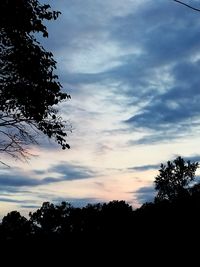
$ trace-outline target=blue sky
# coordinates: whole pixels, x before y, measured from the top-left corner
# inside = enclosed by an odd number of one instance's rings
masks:
[[[200,58],[200,13],[191,10],[171,0],[65,0],[47,1],[55,9],[63,12],[57,21],[48,24],[49,32],[49,38],[43,41],[45,48],[52,51],[57,62],[57,72],[64,89],[71,95],[72,99],[59,106],[63,117],[73,126],[73,133],[68,135],[68,141],[71,146],[71,150],[63,151],[50,141],[41,138],[40,146],[31,147],[31,151],[35,156],[27,163],[7,159],[12,168],[0,167],[0,216],[5,215],[8,211],[16,209],[25,214],[32,209],[39,207],[43,201],[49,201],[58,202],[64,200],[69,201],[75,205],[120,199],[124,199],[135,207],[154,198],[153,182],[160,164],[173,159],[178,155],[191,160],[200,160],[199,146],[200,142],[200,90],[199,86]],[[198,1],[189,1],[185,3],[198,7]]]

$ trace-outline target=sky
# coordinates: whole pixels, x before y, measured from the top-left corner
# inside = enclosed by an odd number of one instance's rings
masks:
[[[71,95],[71,100],[61,104],[59,109],[64,119],[72,126],[73,131],[67,136],[71,149],[63,151],[51,141],[41,137],[39,145],[30,147],[31,153],[35,155],[27,162],[4,158],[11,168],[0,166],[0,218],[13,210],[17,210],[24,214],[35,210],[41,206],[44,201],[56,203],[67,201],[76,206],[82,206],[88,203],[106,202],[113,200],[125,200],[136,208],[147,201],[153,200],[155,194],[153,181],[158,173],[159,165],[180,156],[195,162],[200,160],[200,85],[200,14],[171,0],[47,0],[42,2],[48,3],[56,10],[60,10],[62,14],[57,21],[48,23],[49,38],[41,41],[46,50],[52,51],[57,62],[57,73],[65,91]],[[184,2],[196,7],[200,7],[199,1],[189,0]]]

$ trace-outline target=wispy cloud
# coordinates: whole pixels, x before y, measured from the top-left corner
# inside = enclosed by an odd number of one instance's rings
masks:
[[[96,173],[91,169],[87,167],[82,166],[77,164],[70,164],[66,162],[62,162],[55,165],[48,169],[48,172],[56,173],[62,175],[62,180],[68,180],[68,181],[72,180],[85,179],[94,177]]]
[[[0,201],[0,202],[4,202],[15,203],[25,203],[28,201],[26,200],[21,200],[10,198],[2,198],[1,196]]]
[[[148,164],[150,165],[146,165],[131,167],[129,167],[128,170],[140,171],[144,171],[157,169],[161,166],[158,164]]]
[[[124,109],[131,109],[132,105],[136,106],[136,111],[126,119],[124,127],[128,126],[132,132],[139,128],[154,132],[132,142],[132,145],[164,142],[168,142],[173,139],[179,139],[189,135],[199,126],[199,118],[200,110],[199,106],[200,94],[198,87],[199,82],[198,75],[200,70],[199,55],[199,32],[200,20],[193,14],[183,10],[169,2],[157,1],[156,2],[150,1],[148,5],[142,0],[139,10],[137,5],[129,3],[129,11],[124,7],[123,12],[116,6],[113,13],[106,17],[104,23],[100,10],[105,11],[110,4],[112,6],[113,2],[109,1],[105,5],[98,2],[93,5],[90,1],[86,1],[86,5],[90,7],[87,11],[87,16],[84,11],[80,11],[81,3],[75,5],[71,3],[72,13],[78,10],[83,18],[83,25],[76,24],[81,32],[85,26],[89,35],[80,35],[81,51],[80,53],[91,60],[77,60],[77,62],[85,62],[82,70],[75,68],[71,75],[65,67],[68,83],[83,85],[96,84],[104,85],[105,94],[108,89],[113,92],[113,95],[121,95],[120,101],[116,103]],[[107,56],[111,56],[114,61],[118,63],[100,69],[100,61],[95,65],[91,65],[91,70],[86,68],[89,64],[95,63],[90,59],[102,60],[102,64],[110,61]],[[96,24],[91,25],[87,18],[97,12]],[[94,48],[95,57],[91,56],[93,49],[93,38],[96,38],[95,44],[99,45]],[[110,105],[114,105],[116,101],[115,97],[109,100]],[[73,45],[73,51],[70,56],[74,55],[77,59],[76,49]],[[69,40],[75,40],[73,34]],[[117,15],[119,11],[121,15]],[[106,46],[107,50],[103,50]]]
[[[13,192],[17,192],[17,188],[30,187],[28,188],[44,185],[66,181],[70,181],[82,179],[86,179],[94,177],[95,173],[94,171],[86,167],[79,165],[62,162],[49,168],[48,170],[36,170],[26,175],[21,169],[12,170],[8,173],[2,174],[0,176],[0,180],[1,192],[6,191]],[[38,175],[42,175],[47,176],[44,178],[36,178],[34,174]],[[56,178],[54,176],[60,176]]]
[[[0,185],[1,187],[6,186],[16,187],[31,186],[35,186],[40,184],[41,182],[39,180],[31,178],[26,177],[22,175],[16,174],[8,174],[4,175],[1,175],[0,178]]]
[[[133,104],[144,102],[144,106],[138,108],[138,112],[125,121],[132,129],[141,128],[154,131],[154,136],[139,139],[137,143],[160,142],[174,138],[180,138],[180,133],[185,137],[196,125],[191,126],[191,121],[195,122],[200,114],[199,101],[200,95],[198,87],[199,60],[194,60],[195,56],[199,54],[199,40],[197,36],[199,35],[199,21],[196,16],[183,11],[177,8],[172,9],[169,3],[160,2],[158,1],[142,8],[135,14],[116,19],[115,28],[114,26],[112,36],[121,44],[127,47],[138,44],[141,48],[141,52],[136,56],[130,55],[126,62],[121,66],[116,68],[110,72],[112,78],[120,80],[122,85],[122,90],[119,92],[127,95]],[[191,33],[191,24],[188,24],[188,18],[194,27]],[[137,27],[132,26],[137,24]]]

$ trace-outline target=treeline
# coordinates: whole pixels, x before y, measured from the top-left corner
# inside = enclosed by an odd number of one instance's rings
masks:
[[[85,207],[81,208],[73,207],[70,203],[64,202],[58,205],[47,202],[43,203],[42,207],[35,212],[29,214],[29,219],[22,217],[18,211],[13,211],[7,214],[3,219],[0,228],[0,239],[6,240],[17,239],[35,239],[44,240],[67,239],[71,237],[83,237],[86,235],[100,235],[104,233],[125,232],[130,228],[130,224],[133,213],[132,207],[124,201],[112,201],[112,202],[101,204],[95,204],[93,205],[89,204]]]
[[[71,239],[83,244],[85,240],[95,242],[102,240],[108,244],[109,243],[116,245],[117,240],[135,241],[139,245],[144,245],[144,240],[149,242],[153,240],[159,241],[161,239],[167,242],[173,239],[172,245],[177,244],[184,237],[196,236],[198,236],[198,226],[200,222],[200,183],[194,182],[195,176],[195,172],[198,167],[198,163],[186,162],[180,157],[171,162],[170,161],[165,165],[161,165],[160,173],[155,180],[155,187],[158,192],[153,202],[145,203],[139,208],[135,210],[129,204],[124,201],[112,201],[108,203],[89,204],[83,208],[73,207],[70,203],[64,202],[57,205],[47,202],[43,203],[42,207],[36,211],[29,214],[29,218],[22,217],[19,212],[13,211],[7,214],[2,220],[0,227],[0,241],[3,242],[12,240],[51,241],[66,241],[69,243]]]
[[[131,238],[133,235],[135,239],[143,236],[154,237],[161,235],[167,237],[169,232],[177,236],[183,233],[183,228],[187,229],[200,223],[200,186],[197,191],[196,188],[191,195],[172,201],[152,202],[143,204],[139,209],[133,210],[131,206],[124,201],[112,201],[108,203],[89,204],[85,207],[81,208],[74,207],[70,204],[66,202],[56,205],[46,202],[36,212],[30,213],[29,219],[21,216],[19,212],[15,211],[10,212],[4,217],[0,226],[0,241],[19,240],[62,240],[91,238],[95,239],[103,237],[118,237]],[[157,231],[160,226],[161,228],[160,232]]]

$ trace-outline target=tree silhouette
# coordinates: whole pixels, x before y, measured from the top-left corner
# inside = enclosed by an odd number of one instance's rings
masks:
[[[50,255],[55,255],[57,260],[62,255],[66,260],[66,256],[73,256],[73,261],[85,257],[87,264],[89,259],[94,259],[91,255],[98,259],[103,259],[104,264],[109,256],[112,258],[112,263],[114,258],[118,261],[118,257],[122,256],[123,260],[130,256],[130,260],[137,255],[136,251],[142,251],[142,255],[146,254],[151,246],[157,253],[160,247],[163,253],[164,252],[163,256],[170,255],[169,251],[174,251],[177,255],[177,248],[183,245],[182,249],[184,251],[187,238],[193,245],[194,237],[198,240],[199,234],[195,227],[199,222],[200,200],[200,194],[199,185],[195,185],[188,189],[189,191],[193,188],[192,193],[186,198],[179,198],[172,201],[165,200],[151,203],[146,203],[135,211],[126,201],[112,201],[108,203],[89,204],[85,207],[79,208],[75,208],[65,201],[57,205],[47,202],[43,203],[42,207],[30,214],[29,220],[21,216],[19,212],[15,211],[9,213],[5,216],[0,224],[0,239],[4,247],[8,249],[10,255],[10,248],[12,244],[14,249],[19,248],[24,252],[18,244],[24,244],[29,251],[32,244],[41,251],[45,259],[51,259]],[[126,254],[129,248],[131,253]],[[43,253],[46,249],[47,253]]]
[[[41,239],[50,238],[57,238],[62,235],[64,237],[69,234],[73,230],[72,221],[71,219],[72,215],[71,215],[74,208],[69,203],[65,202],[63,202],[59,205],[55,205],[52,203],[48,202],[44,202],[41,208],[36,211],[32,213],[31,211],[29,214],[31,223],[33,224],[37,238],[43,238]],[[80,221],[80,216],[79,219]]]
[[[182,157],[177,157],[173,162],[169,161],[168,160],[167,165],[161,164],[161,167],[159,171],[160,173],[155,179],[155,188],[158,192],[158,193],[155,199],[156,201],[160,201],[167,200],[171,201],[179,197],[187,195],[189,192],[188,186],[190,185],[191,181],[195,180],[195,173],[198,167],[199,167],[199,163],[197,162],[191,163],[188,159],[187,163]]]
[[[54,72],[56,66],[56,62],[53,58],[53,54],[45,50],[36,38],[36,33],[41,33],[44,37],[48,37],[48,32],[46,27],[43,23],[44,20],[56,20],[60,13],[56,11],[52,11],[50,5],[42,5],[36,0],[1,0],[0,3],[0,141],[0,152],[5,152],[14,157],[25,156],[27,155],[26,145],[36,142],[38,133],[42,132],[47,136],[54,139],[64,149],[69,147],[66,141],[66,137],[69,127],[60,116],[55,106],[62,101],[71,97],[66,93],[60,91],[62,87],[58,80],[58,76]]]
[[[13,211],[9,213],[2,219],[1,227],[1,231],[0,239],[9,240],[14,240],[18,239],[20,240],[30,238],[32,232],[32,228],[31,224],[25,217],[20,215],[20,213],[16,211]]]
[[[41,236],[50,236],[57,231],[59,218],[58,210],[56,209],[55,205],[48,202],[44,202],[41,208],[36,211],[36,212],[28,214],[30,215],[30,221],[35,224],[36,228],[36,233],[40,235]]]

